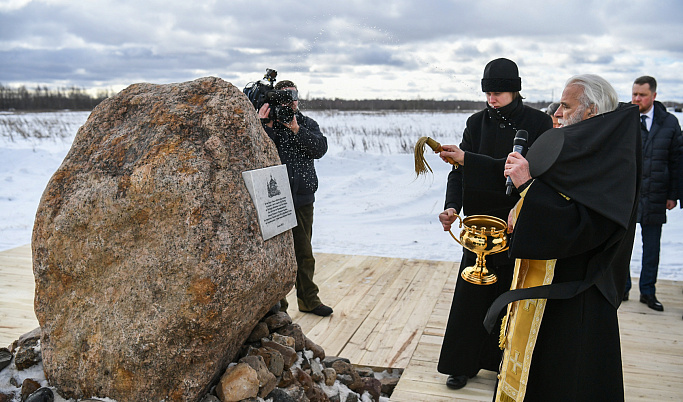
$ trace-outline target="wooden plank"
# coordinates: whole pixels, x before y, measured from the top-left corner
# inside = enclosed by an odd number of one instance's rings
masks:
[[[416,266],[404,260],[397,264],[396,269],[392,271],[392,275],[387,275],[383,283],[384,289],[375,293],[379,297],[365,301],[370,308],[366,318],[354,333],[341,355],[348,356],[352,363],[362,364],[372,366],[401,368],[401,366],[394,366],[383,363],[371,363],[362,359],[368,353],[374,353],[376,346],[372,342],[378,335],[388,343],[396,341],[384,332],[386,323],[401,325],[401,320],[391,321],[391,316],[396,306],[401,304],[401,297],[414,279],[417,272]]]
[[[392,325],[383,327],[389,331],[378,331],[371,344],[370,350],[376,350],[374,353],[367,352],[362,361],[366,364],[402,368],[408,364],[421,336],[429,316],[428,312],[432,310],[438,295],[448,273],[449,267],[445,264],[421,261],[416,263],[421,267],[415,278],[410,284],[400,301],[393,306],[392,314],[386,320]]]
[[[346,295],[334,306],[335,312],[332,316],[320,320],[311,330],[307,332],[307,336],[315,342],[326,345],[325,349],[327,354],[348,357],[344,351],[353,336],[368,318],[375,301],[383,297],[386,283],[392,278],[389,274],[401,261],[389,261],[379,258],[374,258],[369,260],[362,266],[354,267],[353,282]],[[352,356],[348,356],[351,361],[356,363]]]
[[[680,316],[683,309],[683,296],[680,283],[671,281],[657,281],[657,297],[665,306],[665,312],[655,312],[639,301],[637,282],[635,279],[630,301],[622,303],[618,312],[619,317],[626,401],[646,400],[653,401],[680,400],[683,390],[681,383],[683,376],[683,347],[680,342],[680,336],[683,332],[683,321]]]
[[[428,401],[454,400],[471,401],[491,401],[493,394],[493,389],[495,382],[495,373],[488,371],[482,371],[475,377],[469,380],[465,388],[458,390],[452,390],[446,387],[445,383],[447,376],[436,371],[436,360],[426,361],[412,360],[410,365],[403,373],[400,381],[391,397],[391,401],[407,401],[411,400]],[[417,395],[424,395],[419,399],[412,399]]]
[[[367,256],[362,256],[339,254],[316,253],[314,256],[316,261],[316,268],[315,277],[316,283],[322,283],[327,281],[331,277],[346,269],[348,263],[351,263],[368,258]]]
[[[31,331],[39,326],[33,310],[34,291],[35,285],[32,268],[31,248],[28,244],[16,248],[0,252],[0,346],[7,346],[24,334]]]
[[[385,271],[391,267],[379,257],[355,256],[344,263],[344,269],[340,270],[322,282],[316,280],[320,291],[319,295],[322,301],[332,307],[336,311],[333,315],[325,318],[299,312],[296,306],[296,297],[291,298],[294,303],[290,302],[290,315],[302,328],[308,337],[315,342],[320,344],[324,343],[330,345],[330,354],[336,355],[341,350],[357,327],[367,315],[368,308],[364,300],[370,291],[382,290],[382,286],[376,286],[376,282],[385,280]]]

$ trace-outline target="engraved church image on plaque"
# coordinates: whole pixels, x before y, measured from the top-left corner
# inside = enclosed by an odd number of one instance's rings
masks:
[[[277,181],[271,176],[270,180],[268,183],[268,197],[271,198],[281,194],[277,184]]]
[[[286,166],[281,165],[242,172],[243,178],[257,210],[259,224],[263,239],[267,240],[297,225]]]

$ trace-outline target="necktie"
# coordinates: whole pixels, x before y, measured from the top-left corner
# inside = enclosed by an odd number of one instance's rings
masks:
[[[644,144],[645,144],[648,138],[649,133],[646,122],[647,117],[646,115],[642,115],[640,116],[641,120],[642,138],[643,145]]]
[[[641,120],[641,125],[642,129],[648,132],[646,121],[647,117],[646,115],[642,115],[640,116]]]

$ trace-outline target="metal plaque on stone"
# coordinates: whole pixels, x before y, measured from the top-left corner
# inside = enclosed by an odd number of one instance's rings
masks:
[[[284,164],[265,168],[242,172],[243,178],[257,210],[259,224],[263,239],[267,240],[297,225],[287,170]]]

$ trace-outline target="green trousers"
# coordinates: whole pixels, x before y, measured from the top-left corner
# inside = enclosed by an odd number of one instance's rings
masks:
[[[312,203],[295,209],[297,221],[297,226],[292,229],[297,265],[296,286],[298,306],[300,311],[310,311],[318,306],[322,304],[318,296],[319,289],[313,280],[315,268],[315,260],[313,254],[311,242],[312,237],[313,215],[314,208]],[[288,301],[284,298],[281,302],[281,310],[284,311],[288,308]]]

